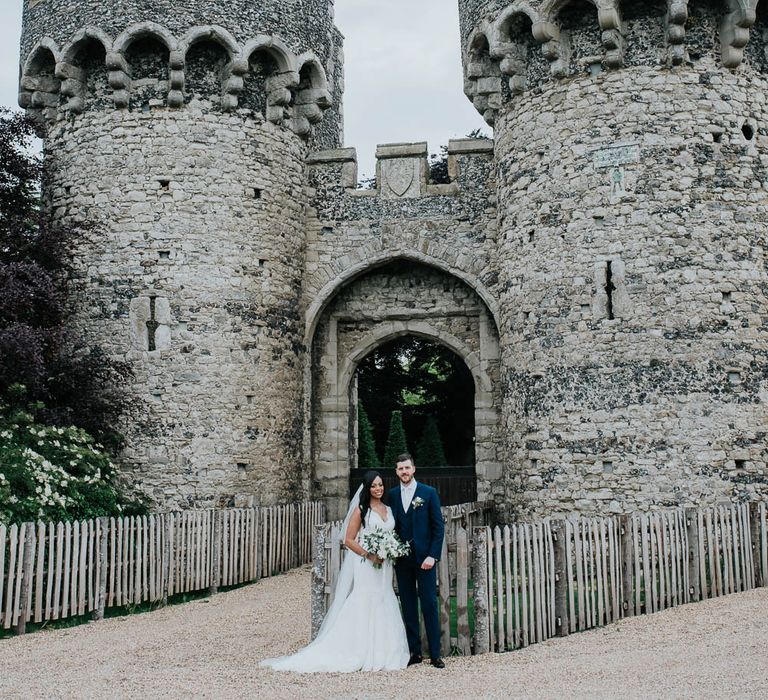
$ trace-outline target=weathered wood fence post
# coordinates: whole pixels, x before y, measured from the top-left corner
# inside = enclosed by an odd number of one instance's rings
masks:
[[[325,614],[325,592],[327,580],[326,561],[325,551],[326,547],[326,537],[328,529],[324,524],[314,525],[312,583],[311,606],[311,638],[314,640],[318,633]]]
[[[622,590],[621,615],[625,617],[631,617],[636,615],[635,607],[634,584],[635,579],[633,569],[634,564],[633,553],[634,548],[633,543],[634,531],[632,527],[632,520],[630,515],[622,515],[619,519],[619,528],[621,539],[621,559],[620,563],[621,569]]]
[[[688,545],[688,550],[686,559],[688,568],[689,592],[691,602],[696,602],[701,600],[700,559],[700,550],[698,520],[696,508],[685,508],[684,515],[686,524]]]
[[[255,580],[257,581],[262,578],[262,547],[261,543],[262,531],[262,519],[260,506],[253,506],[254,518],[253,548]]]
[[[103,620],[105,612],[107,592],[107,551],[109,528],[109,518],[105,517],[98,518],[99,532],[98,550],[99,564],[99,580],[96,582],[97,586],[97,599],[95,602],[95,608],[92,616],[94,621]]]
[[[764,577],[766,573],[763,569],[761,558],[762,541],[761,504],[754,502],[749,505],[750,513],[751,548],[754,574],[755,587],[764,587],[767,583]]]
[[[292,509],[293,524],[292,535],[292,546],[293,550],[291,560],[292,558],[292,568],[296,568],[301,565],[300,546],[300,511],[301,505],[298,503],[294,503]]]
[[[162,569],[162,605],[166,606],[168,602],[170,588],[171,574],[172,533],[172,513],[167,513],[163,515],[163,538],[162,561],[161,565]]]
[[[19,530],[19,552],[23,551],[20,586],[20,593],[17,611],[18,616],[15,631],[17,635],[24,635],[26,631],[27,610],[32,588],[33,562],[33,557],[36,541],[36,537],[34,523],[24,523]]]
[[[221,579],[221,551],[222,529],[222,523],[223,511],[214,509],[213,514],[212,553],[212,571],[210,591],[211,596],[217,594]]]
[[[768,528],[767,515],[768,505],[764,502],[759,503],[759,529],[760,533],[759,538],[760,546],[761,572],[761,586],[768,587]]]
[[[474,634],[474,653],[478,655],[490,652],[490,608],[488,574],[488,546],[490,530],[486,527],[478,527],[474,529],[473,556],[475,629]]]
[[[569,635],[568,586],[568,579],[570,572],[566,571],[566,547],[570,545],[567,540],[565,522],[561,520],[552,522],[550,526],[554,545],[554,573],[555,579],[554,583],[555,597],[555,631],[558,637],[564,637]],[[514,601],[508,601],[509,606]]]
[[[456,607],[457,629],[457,648],[460,654],[467,656],[471,654],[472,641],[470,634],[469,607],[469,590],[470,568],[471,562],[469,548],[469,538],[468,531],[459,524],[454,528],[456,553]]]

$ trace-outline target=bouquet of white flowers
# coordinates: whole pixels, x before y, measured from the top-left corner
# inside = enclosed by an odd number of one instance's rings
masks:
[[[361,539],[361,544],[366,551],[377,556],[381,559],[385,560],[389,559],[394,560],[406,556],[410,553],[410,546],[402,542],[394,530],[374,530],[363,535]],[[374,564],[375,568],[380,568],[380,565]]]

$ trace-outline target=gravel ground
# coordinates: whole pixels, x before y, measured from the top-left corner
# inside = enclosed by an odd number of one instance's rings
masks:
[[[266,694],[270,698],[528,697],[755,697],[768,698],[768,588],[671,610],[655,615],[630,619],[613,626],[539,644],[514,653],[448,659],[446,670],[439,671],[427,665],[394,673],[295,675],[258,668],[259,659],[293,652],[307,642],[310,574],[304,569],[228,593],[150,613],[119,618],[68,629],[46,631],[0,641],[0,698],[99,698],[158,697],[235,698]]]

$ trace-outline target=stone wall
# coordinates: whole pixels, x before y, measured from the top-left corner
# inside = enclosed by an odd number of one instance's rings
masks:
[[[155,2],[74,2],[42,0],[26,6],[19,101],[39,123],[52,182],[47,194],[55,215],[64,225],[84,220],[98,224],[73,249],[75,325],[114,356],[130,360],[136,374],[132,389],[138,404],[136,415],[124,427],[128,445],[122,461],[134,484],[161,505],[199,506],[238,502],[246,497],[265,504],[300,498],[310,492],[309,472],[302,452],[304,340],[300,294],[305,265],[306,154],[310,148],[338,146],[341,126],[342,39],[333,25],[332,2],[292,2],[269,8],[241,2],[176,2],[163,9]]]
[[[464,139],[449,142],[449,160],[450,184],[433,184],[428,180],[427,143],[384,145],[378,149],[377,188],[372,190],[358,189],[356,155],[354,148],[311,153],[308,160],[311,204],[307,224],[307,265],[304,297],[308,308],[307,324],[311,334],[318,313],[339,286],[362,271],[393,257],[412,257],[428,263],[432,261],[442,269],[457,275],[476,288],[492,311],[497,305],[495,287],[497,282],[496,251],[497,236],[495,174],[492,142],[482,139]]]
[[[449,153],[450,184],[435,185],[428,182],[427,144],[400,144],[378,147],[377,190],[356,190],[357,173],[354,149],[316,153],[309,157],[312,204],[308,224],[307,270],[305,279],[306,345],[312,348],[312,363],[307,372],[305,392],[309,402],[306,444],[315,466],[316,485],[334,512],[340,512],[348,496],[349,447],[352,441],[349,418],[353,374],[358,362],[378,346],[399,335],[416,334],[446,345],[465,360],[476,381],[475,416],[476,458],[481,497],[503,498],[501,462],[499,358],[497,325],[496,210],[491,141],[469,139],[450,142]]]
[[[264,504],[314,491],[338,514],[347,496],[354,369],[365,355],[394,336],[412,333],[443,343],[463,357],[474,377],[479,496],[493,498],[515,515],[618,512],[768,496],[768,278],[766,252],[768,169],[766,114],[768,23],[765,4],[705,1],[459,0],[466,94],[495,131],[495,142],[467,139],[449,143],[449,184],[430,183],[426,143],[380,146],[375,190],[358,189],[355,149],[341,149],[342,38],[332,25],[332,1],[168,3],[140,0],[120,3],[29,0],[25,14],[20,102],[40,124],[54,181],[49,193],[56,215],[65,222],[89,216],[101,224],[73,250],[79,326],[117,356],[132,359],[143,418],[130,428],[126,462],[138,485],[161,502],[211,504],[250,494]]]
[[[511,461],[524,466],[519,478],[511,471],[511,489],[537,510],[631,510],[655,504],[751,497],[765,489],[768,421],[764,404],[768,352],[765,250],[768,201],[762,193],[768,178],[758,144],[742,132],[743,124],[761,124],[767,116],[754,88],[756,77],[718,76],[714,86],[698,79],[705,73],[681,72],[659,78],[641,69],[625,70],[594,82],[580,78],[519,102],[497,121],[502,229],[502,282],[506,289],[502,326],[510,403],[507,427],[518,451]],[[554,117],[543,110],[555,100],[567,106]],[[585,145],[583,135],[595,124],[590,141]]]
[[[768,392],[768,285],[765,224],[768,213],[764,90],[766,79],[747,59],[735,73],[720,66],[729,56],[719,38],[721,6],[692,3],[683,44],[658,41],[663,18],[655,4],[632,4],[619,47],[627,66],[611,65],[611,46],[596,46],[592,12],[584,12],[580,21],[551,13],[559,31],[548,29],[552,76],[547,81],[531,80],[527,68],[491,62],[505,80],[527,75],[517,93],[499,91],[494,113],[499,184],[499,253],[505,430],[508,438],[507,502],[521,512],[543,514],[624,512],[658,506],[746,499],[768,495],[768,413],[764,407]],[[505,54],[497,31],[510,5],[484,23],[483,36],[490,36],[488,56]],[[752,33],[759,47],[765,40]]]
[[[341,143],[343,78],[343,38],[333,24],[333,4],[328,0],[298,2],[278,5],[279,13],[237,3],[174,3],[173,10],[159,16],[157,3],[139,0],[117,6],[109,2],[72,2],[68,0],[43,0],[26,8],[22,47],[20,102],[40,123],[41,131],[70,114],[109,109],[149,110],[166,108],[181,109],[203,98],[216,111],[237,113],[246,118],[260,118],[290,128],[314,149],[336,147]]]
[[[225,28],[238,42],[243,43],[259,34],[280,35],[296,55],[310,49],[316,52],[324,64],[333,58],[330,51],[334,44],[331,37],[340,35],[334,24],[333,2],[328,0],[286,0],[279,2],[255,2],[249,0],[134,0],[23,0],[25,6],[23,18],[24,28],[21,44],[22,59],[27,56],[37,42],[47,36],[62,46],[77,32],[86,27],[97,27],[114,38],[127,28],[145,22],[159,23],[167,28],[171,33],[181,38],[191,27],[212,25]]]
[[[51,193],[57,216],[64,222],[84,217],[100,224],[74,249],[77,322],[114,356],[129,359],[137,372],[133,389],[141,402],[138,423],[128,425],[128,446],[123,460],[137,486],[161,503],[210,505],[246,492],[265,504],[302,493],[308,487],[301,457],[303,332],[298,296],[304,267],[302,218],[304,146],[286,140],[282,128],[239,118],[182,111],[159,114],[114,113],[84,116],[52,128],[46,146],[54,176]]]

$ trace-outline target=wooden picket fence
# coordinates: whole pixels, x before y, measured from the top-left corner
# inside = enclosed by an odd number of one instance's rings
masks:
[[[441,557],[437,568],[439,607],[442,636],[443,654],[447,656],[452,650],[468,654],[472,640],[469,615],[469,603],[471,596],[470,564],[471,560],[471,547],[468,533],[481,526],[488,526],[492,521],[495,505],[491,502],[474,502],[441,508],[446,528]],[[332,602],[337,579],[346,551],[342,543],[342,520],[316,527],[312,593],[312,638],[316,636],[326,612]],[[456,614],[454,624],[457,634],[452,634],[452,598],[455,598]],[[426,635],[422,633],[422,638],[426,644]]]
[[[104,518],[68,523],[27,523],[8,527],[0,525],[0,627],[23,633],[27,622],[38,623],[89,614],[100,620],[106,608],[153,603],[167,603],[169,596],[239,584],[286,571],[311,561],[314,527],[325,521],[325,508],[319,501],[270,507],[174,512],[132,517]]]
[[[551,520],[474,531],[473,567],[476,579],[474,653],[504,651],[614,622],[628,616],[652,613],[686,603],[768,585],[768,516],[765,502],[698,509],[680,509],[628,516],[557,521]]]

